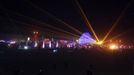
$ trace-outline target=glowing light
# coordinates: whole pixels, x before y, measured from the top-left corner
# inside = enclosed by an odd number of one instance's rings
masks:
[[[36,32],[33,32],[34,35]]]
[[[76,42],[78,43],[79,41],[77,38]]]
[[[114,50],[115,50],[119,49],[118,45],[114,44],[110,44],[109,47],[109,49]]]
[[[13,44],[17,43],[15,42],[17,41],[11,41],[8,43]]]
[[[70,48],[72,46],[68,44],[67,47]]]
[[[5,42],[5,40],[0,40],[0,42]]]
[[[103,43],[103,41],[100,41],[95,43],[98,45],[102,45]]]
[[[38,45],[37,41],[35,41],[34,47],[37,47]]]
[[[95,42],[95,41],[88,32],[84,32],[86,33],[83,33],[79,39],[78,43],[81,45],[86,44],[91,44]]]
[[[32,32],[35,34],[38,34],[38,32],[36,31]]]
[[[30,37],[29,38],[28,36],[27,41],[30,41]]]
[[[35,33],[38,34],[38,32]]]
[[[49,43],[49,48],[51,48],[52,47],[51,40]]]
[[[55,49],[54,48],[53,53],[55,53],[59,50]]]
[[[60,47],[59,46],[59,43],[57,41],[56,43],[56,48]]]
[[[45,44],[43,40],[42,48],[45,48]]]
[[[24,49],[27,50],[28,48],[28,46],[24,46]]]

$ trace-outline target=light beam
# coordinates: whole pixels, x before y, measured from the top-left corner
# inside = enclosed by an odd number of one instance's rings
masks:
[[[76,0],[75,1],[77,5],[80,10],[81,15],[85,22],[87,26],[92,32],[97,41],[99,41],[99,40],[93,28],[90,23],[85,14],[78,1]]]
[[[130,2],[129,2],[120,15],[112,26],[106,35],[104,36],[103,41],[105,41],[110,34],[112,32],[119,22],[123,17],[123,16],[128,8],[130,4]]]
[[[13,11],[7,10],[9,9],[1,8],[4,10],[8,12],[11,12],[16,15],[24,17],[27,19],[30,19],[31,20],[39,23],[50,28],[57,30],[61,32],[63,32],[74,36],[79,37],[78,35],[72,33],[59,28],[53,26],[44,22],[42,22],[38,20],[32,18],[21,14]]]
[[[57,34],[64,35],[62,36],[61,37],[65,36],[63,37],[65,38],[69,38],[69,35],[68,34],[64,34],[64,32],[60,32],[48,29],[45,29],[45,28],[34,25],[33,25],[19,21],[15,20],[13,20],[14,22],[22,24],[28,27],[25,28],[31,28],[31,29],[35,28],[40,30],[43,31],[45,30],[51,32],[55,34]],[[77,36],[73,36],[77,38],[79,37]],[[71,35],[70,34],[70,36],[71,36]]]
[[[73,27],[64,21],[58,18],[45,10],[34,4],[30,2],[29,2],[33,7],[41,11],[46,14],[50,17],[54,19],[64,25],[71,29],[80,34],[82,34],[82,32],[81,32],[77,29]]]

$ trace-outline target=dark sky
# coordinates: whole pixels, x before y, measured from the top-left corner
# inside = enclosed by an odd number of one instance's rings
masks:
[[[63,24],[57,21],[55,17],[56,17],[64,21],[73,27],[81,31],[82,32],[87,32],[88,30],[80,14],[80,12],[74,0],[0,0],[0,25],[1,25],[0,29],[1,33],[12,33],[16,34],[23,33],[31,33],[31,31],[37,30],[43,33],[44,31],[45,33],[52,30],[56,31],[55,29],[47,27],[46,24],[42,24],[41,22],[46,23],[72,33],[77,34],[79,34],[69,28]],[[114,36],[120,33],[126,33],[122,35],[122,37],[127,36],[130,38],[132,38],[134,37],[132,33],[133,33],[134,26],[134,7],[133,9],[134,4],[132,1],[128,0],[78,0],[85,13],[91,24],[94,29],[99,37],[102,38],[106,33],[119,16],[126,6],[129,5],[128,9],[127,9],[123,15],[122,19],[119,22],[110,36]],[[54,15],[52,16],[48,15],[48,13]]]

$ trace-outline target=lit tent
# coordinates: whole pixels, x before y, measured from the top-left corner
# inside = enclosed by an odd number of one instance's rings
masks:
[[[93,44],[95,41],[89,33],[90,32],[87,32],[83,33],[79,39],[79,43],[80,45],[89,44]]]

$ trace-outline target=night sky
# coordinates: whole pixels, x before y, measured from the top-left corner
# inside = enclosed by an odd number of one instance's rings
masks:
[[[72,30],[56,20],[57,19],[52,17],[55,17],[56,17],[64,21],[73,27],[77,29],[82,32],[86,32],[89,30],[88,29],[85,24],[85,23],[80,14],[80,11],[74,0],[0,0],[0,25],[1,25],[0,29],[0,33],[3,34],[3,33],[8,34],[8,33],[13,34],[31,33],[32,31],[37,30],[41,32],[42,33],[46,33],[52,30],[56,31],[55,29],[47,27],[46,24],[39,23],[41,22],[46,23],[72,33],[77,35],[81,35],[76,32]],[[78,0],[92,26],[94,29],[97,35],[101,38],[105,37],[104,36],[111,27],[112,25],[116,20],[122,12],[127,5],[128,5],[128,8],[123,15],[122,18],[117,25],[111,34],[110,37],[117,35],[121,33],[125,33],[121,36],[119,37],[123,38],[128,39],[128,38],[132,40],[134,36],[133,32],[134,30],[134,8],[134,4],[132,1],[128,0]],[[48,15],[48,13],[54,15],[52,16]]]

